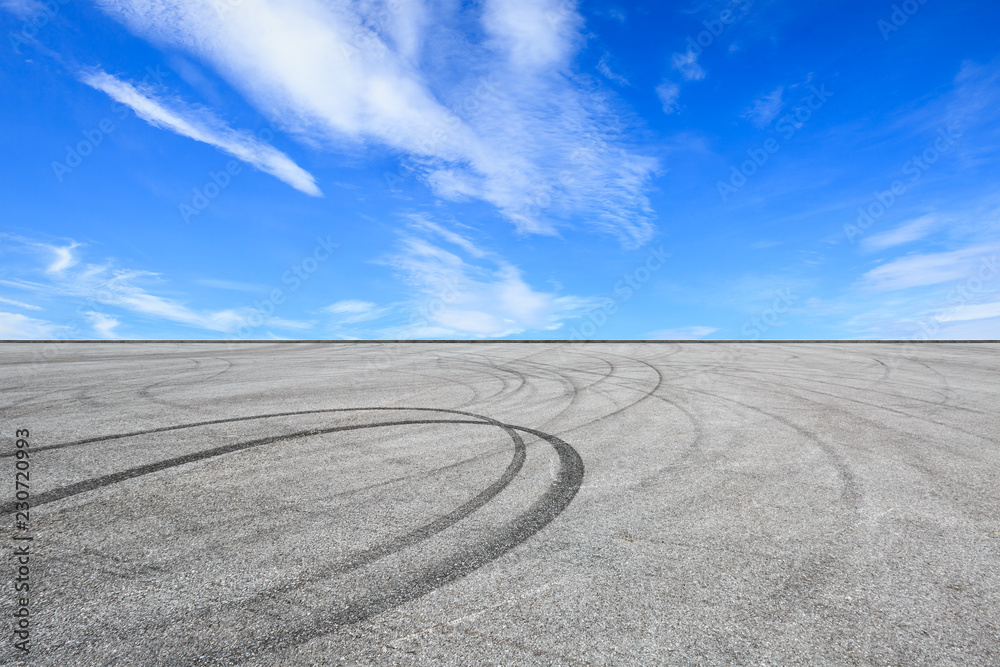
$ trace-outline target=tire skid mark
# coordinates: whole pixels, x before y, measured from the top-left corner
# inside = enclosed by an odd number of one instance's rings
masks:
[[[616,368],[612,363],[602,358],[580,353],[579,351],[573,351],[579,356],[601,360],[609,366],[608,372],[602,373],[595,371],[579,371],[583,373],[599,376],[597,380],[585,386],[578,386],[576,382],[565,373],[562,368],[554,364],[547,364],[536,362],[529,362],[533,368],[542,367],[554,369],[550,372],[557,378],[569,385],[571,389],[569,403],[557,413],[547,419],[547,423],[551,423],[573,408],[576,403],[582,399],[584,391],[595,391],[607,399],[607,395],[593,388],[598,385],[613,379]],[[612,386],[617,386],[614,382],[610,382]],[[560,396],[555,396],[553,400],[560,398]]]
[[[856,478],[853,472],[842,457],[828,444],[823,442],[812,432],[798,425],[786,418],[741,401],[715,393],[693,388],[677,388],[677,391],[694,392],[732,403],[756,413],[764,415],[781,423],[803,436],[810,441],[825,455],[840,477],[844,489],[842,496],[851,512],[857,517],[859,511],[860,495]]]
[[[534,394],[535,387],[528,384],[527,379],[522,373],[497,366],[495,361],[481,354],[471,354],[449,355],[436,354],[436,359],[447,360],[455,368],[487,376],[497,380],[502,384],[500,390],[489,396],[485,396],[476,403],[495,402],[502,399],[506,400],[526,389]],[[478,364],[468,359],[469,356],[477,356],[485,362]],[[512,379],[518,382],[517,386],[511,389],[508,380]],[[493,372],[486,371],[487,366]]]
[[[684,388],[677,391],[691,391],[736,404],[744,408],[767,416],[787,426],[813,442],[832,464],[842,481],[843,489],[841,497],[852,517],[850,526],[843,526],[837,532],[843,539],[837,543],[841,552],[848,553],[854,548],[848,543],[853,535],[852,530],[861,520],[860,494],[854,474],[846,462],[833,448],[819,440],[814,434],[785,418],[735,399],[696,389]],[[838,558],[833,552],[839,549],[834,546],[829,546],[811,558],[791,566],[791,571],[781,584],[771,591],[770,598],[786,600],[790,603],[781,612],[781,617],[787,617],[810,596],[803,589],[818,577],[829,579],[834,575],[829,566]]]
[[[662,383],[662,376],[657,369],[650,366],[657,374],[659,380],[653,389],[633,387],[614,382],[608,383],[621,389],[639,392],[643,394],[635,400],[623,406],[618,407],[611,412],[600,415],[585,422],[573,426],[559,432],[563,434],[575,431],[612,416],[619,414],[652,396]],[[586,390],[609,379],[605,376],[600,380],[583,389]],[[548,419],[546,423],[552,423],[563,413],[559,413],[553,417]],[[639,379],[629,378],[622,378],[623,379],[638,382],[643,382]],[[635,360],[621,355],[613,355],[624,359]],[[599,391],[603,396],[608,396]]]
[[[856,420],[871,424],[877,428],[890,428],[896,432],[923,442],[932,443],[944,448],[953,456],[976,462],[983,462],[980,458],[970,456],[964,449],[950,446],[937,438],[933,438],[917,433],[908,432],[850,410],[830,405],[829,401],[819,400],[798,393],[794,396],[799,399],[821,407],[826,410],[836,410]],[[886,410],[900,414],[909,418],[919,418],[930,423],[948,427],[980,440],[992,443],[996,442],[985,436],[971,433],[943,423],[902,412],[874,404],[862,402],[862,404],[873,408]],[[799,392],[808,392],[844,400],[852,400],[843,397],[803,387],[794,387]],[[779,390],[771,388],[765,390],[778,395],[785,396],[789,395],[790,389],[784,387]],[[746,379],[736,376],[731,376],[737,379]]]
[[[342,575],[369,565],[381,559],[412,547],[452,526],[482,507],[502,492],[513,480],[520,471],[526,459],[526,448],[523,439],[515,429],[506,425],[502,425],[514,442],[515,450],[511,461],[500,477],[488,487],[455,509],[411,531],[372,548],[350,555],[340,562],[312,571],[292,584],[276,586],[260,591],[251,598],[208,606],[185,615],[185,623],[205,618],[221,612],[265,604],[276,596],[286,594],[336,575]],[[362,492],[412,478],[412,476],[402,477],[331,495],[331,497]],[[463,465],[482,457],[496,455],[495,451],[430,471],[428,475],[435,474],[443,470]],[[172,619],[155,625],[155,629],[166,629],[176,624],[177,620]],[[447,420],[434,423],[488,424],[488,422],[472,422],[461,420]],[[379,426],[382,424],[372,424],[367,426]]]
[[[330,634],[345,626],[352,625],[419,598],[445,585],[458,580],[499,558],[537,533],[559,515],[570,503],[582,484],[584,473],[584,464],[578,453],[569,444],[557,437],[531,428],[507,424],[512,429],[533,435],[549,443],[556,451],[560,464],[556,477],[545,492],[528,510],[493,533],[490,537],[459,554],[447,557],[426,568],[413,580],[401,583],[387,591],[373,592],[356,599],[338,610],[312,613],[308,622],[296,628],[290,628],[278,638],[272,637],[258,647],[273,654],[291,649],[318,637]],[[218,653],[199,654],[199,662],[216,663],[230,659],[231,654]]]
[[[233,363],[221,357],[210,357],[206,360],[195,357],[186,359],[195,363],[195,367],[179,377],[174,376],[146,386],[139,390],[140,396],[152,402],[175,407],[195,407],[194,405],[171,402],[155,396],[151,393],[157,388],[182,386],[189,388],[195,384],[207,382],[216,379],[231,370]],[[208,360],[222,361],[226,366],[207,376],[199,375]]]
[[[376,424],[347,425],[317,429],[312,429],[229,444],[124,470],[50,490],[32,496],[32,506],[39,506],[106,486],[171,468],[239,451],[284,441],[337,432],[384,426],[443,423],[494,424],[476,420],[401,420]],[[0,515],[10,514],[14,512],[15,502],[11,501],[0,506]]]
[[[530,434],[550,444],[558,456],[560,465],[555,477],[543,495],[526,511],[462,553],[445,558],[423,570],[416,578],[354,600],[345,608],[317,613],[305,624],[287,633],[281,642],[268,641],[257,648],[272,651],[290,648],[418,598],[441,586],[459,579],[500,557],[541,530],[567,507],[582,485],[585,465],[578,453],[562,439],[535,429],[503,423],[485,416],[451,409],[397,407],[366,407],[301,411],[216,420],[106,436],[48,447],[56,449],[93,442],[219,423],[305,414],[375,411],[419,411],[458,414],[472,419],[414,419],[310,429],[298,432],[255,439],[214,448],[107,475],[39,494],[33,498],[37,506],[162,470],[251,448],[322,434],[371,428],[418,424],[465,424],[498,427],[510,434],[515,446],[513,458],[499,479],[461,506],[438,518],[386,543],[358,553],[315,574],[310,580],[320,580],[362,568],[390,555],[414,546],[464,519],[498,495],[518,474],[526,459],[526,445],[518,432]],[[216,662],[224,657],[220,654],[199,654],[199,661]],[[14,503],[6,503],[0,514],[13,513]],[[256,603],[266,606],[269,596],[263,594]],[[243,600],[238,606],[243,607],[249,603]]]
[[[919,419],[925,422],[934,424],[997,445],[998,441],[981,434],[973,433],[955,425],[933,419],[875,403],[871,403],[847,396],[843,396],[798,385],[795,389],[834,398],[894,413],[910,419]],[[718,375],[746,381],[745,377],[730,374],[716,373]],[[800,396],[803,399],[819,405],[819,401]],[[862,416],[852,412],[850,414],[860,419],[867,419]],[[959,406],[947,406],[952,409]],[[762,371],[760,374],[769,374]],[[933,405],[941,405],[934,402]]]
[[[843,384],[827,380],[818,379],[812,376],[804,376],[788,373],[780,373],[773,370],[769,371],[755,369],[747,372],[757,375],[768,375],[819,384],[829,385],[851,391],[861,391],[919,403],[935,407],[946,407],[981,414],[987,414],[987,412],[964,407],[947,404],[947,394],[940,401],[935,401],[912,396],[907,396],[902,394],[874,389],[867,385],[859,386]],[[885,379],[889,372],[885,372],[879,380],[872,381],[872,384],[886,384]],[[905,380],[893,380],[891,385],[896,386],[910,384]]]

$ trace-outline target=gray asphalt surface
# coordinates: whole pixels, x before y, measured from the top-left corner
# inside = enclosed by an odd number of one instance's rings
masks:
[[[13,545],[14,429],[31,430],[31,665],[140,664],[771,664],[1000,665],[1000,344],[793,344],[63,344],[0,344],[4,545]],[[14,564],[6,558],[3,618],[12,619]],[[16,661],[7,626],[2,660]]]

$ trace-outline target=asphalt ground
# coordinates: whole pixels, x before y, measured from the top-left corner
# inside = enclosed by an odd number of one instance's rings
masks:
[[[0,343],[0,474],[6,591],[1,661],[42,665],[165,664],[584,664],[758,664],[999,665],[1000,642],[1000,344],[661,344],[93,343]],[[10,555],[30,535],[30,655],[14,649],[16,561]],[[18,529],[15,519],[16,428],[29,430],[31,518]]]

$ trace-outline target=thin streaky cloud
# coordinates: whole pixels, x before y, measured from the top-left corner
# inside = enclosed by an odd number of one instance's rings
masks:
[[[105,306],[164,323],[175,323],[206,331],[231,334],[237,333],[240,327],[256,317],[267,327],[303,330],[311,328],[312,323],[264,316],[251,305],[215,310],[201,310],[190,307],[183,300],[155,293],[147,286],[151,283],[162,283],[165,279],[157,272],[119,268],[109,261],[102,263],[87,263],[74,249],[83,246],[72,240],[67,246],[58,248],[66,252],[59,259],[63,262],[58,271],[53,271],[51,265],[38,267],[36,271],[45,277],[47,282],[30,282],[2,281],[13,286],[22,287],[49,297],[64,297],[76,302],[83,301],[91,306],[87,313],[96,313],[99,306]],[[113,333],[112,319],[117,319],[117,314],[103,313],[104,319],[92,314],[85,314],[88,323],[100,333]],[[25,239],[21,244],[28,248],[42,247],[52,249],[57,247]],[[26,325],[40,331],[38,323],[25,320]],[[51,324],[50,333],[58,332],[59,328]]]
[[[860,284],[864,288],[879,292],[893,291],[960,280],[974,276],[984,261],[995,261],[995,254],[1000,251],[1000,245],[992,244],[974,246],[947,252],[908,255],[885,263],[865,273]]]
[[[602,74],[606,78],[616,83],[621,86],[627,86],[631,85],[628,79],[612,70],[608,62],[609,57],[606,53],[599,61],[597,67],[598,72]]]
[[[149,93],[142,92],[134,86],[98,69],[80,73],[80,79],[86,84],[109,95],[114,100],[129,107],[141,118],[152,125],[210,145],[264,172],[272,175],[300,191],[313,196],[323,196],[313,176],[294,163],[287,155],[248,132],[231,129],[205,109],[185,108],[175,102],[170,109],[163,101],[154,99]]]
[[[934,215],[926,215],[899,226],[893,229],[866,237],[861,242],[862,248],[867,251],[876,251],[913,242],[922,239],[932,232],[939,224],[939,218]]]
[[[938,318],[942,321],[963,321],[985,319],[996,317],[1000,317],[1000,301],[997,302],[960,306],[947,311]]]
[[[337,314],[360,314],[369,312],[375,308],[375,303],[367,302],[356,300],[342,300],[324,308],[329,312]]]
[[[11,305],[24,309],[33,310],[43,310],[41,307],[29,304],[19,301],[7,298],[0,297],[0,303]]]

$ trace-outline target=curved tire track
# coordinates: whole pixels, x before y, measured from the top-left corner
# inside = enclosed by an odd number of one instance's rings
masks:
[[[411,419],[307,429],[292,433],[265,437],[221,446],[90,479],[35,495],[31,503],[35,507],[152,473],[257,447],[324,434],[381,427],[429,424],[483,425],[500,428],[509,434],[514,444],[513,457],[501,476],[471,499],[449,512],[405,534],[351,556],[346,560],[318,570],[295,586],[268,591],[254,600],[239,602],[238,606],[266,606],[273,595],[368,566],[383,558],[410,548],[458,523],[499,495],[519,473],[526,459],[526,446],[520,433],[531,434],[552,446],[559,458],[559,468],[555,478],[540,498],[528,509],[478,543],[425,568],[415,577],[351,601],[349,605],[332,612],[318,614],[307,624],[285,634],[280,642],[268,641],[255,649],[273,651],[292,647],[420,597],[441,586],[466,576],[527,540],[557,517],[570,503],[583,483],[584,463],[574,448],[556,436],[526,427],[503,423],[485,416],[449,409],[393,407],[368,407],[364,408],[341,408],[268,414],[192,423],[129,433],[110,435],[35,449],[51,451],[98,442],[212,424],[306,414],[372,411],[419,411],[456,414],[471,419]],[[3,504],[0,514],[14,513],[14,501]],[[221,654],[198,656],[201,662],[223,659]]]

